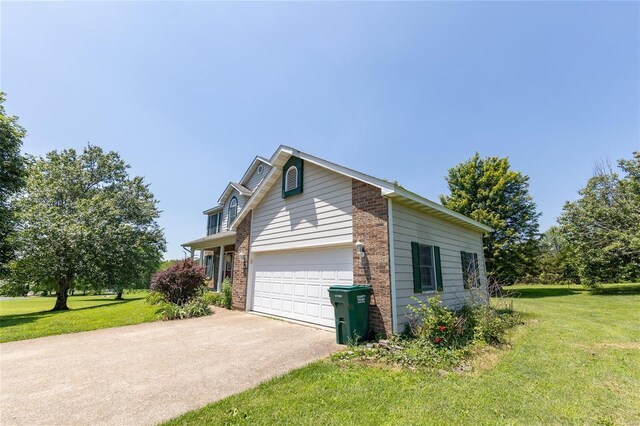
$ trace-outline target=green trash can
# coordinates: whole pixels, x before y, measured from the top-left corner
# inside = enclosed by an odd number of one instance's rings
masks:
[[[369,306],[372,290],[370,286],[364,285],[336,285],[329,288],[329,293],[331,302],[334,307],[336,331],[336,342],[339,344],[347,344],[367,337],[369,326]]]

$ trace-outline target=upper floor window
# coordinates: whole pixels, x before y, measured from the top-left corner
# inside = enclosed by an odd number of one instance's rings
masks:
[[[257,168],[257,174],[260,175],[263,173],[264,169],[264,168],[263,164],[259,164]]]
[[[298,182],[298,171],[297,167],[293,166],[292,166],[287,170],[285,180],[285,192],[287,192],[297,188]]]
[[[207,235],[211,235],[220,232],[220,228],[221,222],[222,212],[217,212],[219,213],[212,214],[208,216],[207,225]]]
[[[292,195],[303,193],[303,160],[292,156],[283,167],[282,184],[282,197],[285,198]]]
[[[227,226],[230,227],[230,226],[236,218],[238,213],[238,201],[236,197],[234,196],[231,200],[229,204],[228,211],[228,215]]]

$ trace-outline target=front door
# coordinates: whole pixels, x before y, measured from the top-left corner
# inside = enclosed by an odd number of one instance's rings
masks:
[[[223,280],[228,278],[231,283],[233,279],[233,269],[234,253],[232,252],[225,252],[224,263],[224,269]]]

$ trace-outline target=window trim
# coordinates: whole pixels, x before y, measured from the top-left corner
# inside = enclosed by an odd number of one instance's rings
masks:
[[[285,174],[285,192],[289,192],[294,190],[297,189],[298,185],[298,174],[299,172],[297,167],[295,166],[290,166],[287,170]],[[295,172],[295,186],[292,188],[289,187],[290,180],[289,178],[289,174],[293,172]]]
[[[443,286],[441,260],[440,247],[434,245],[419,243],[414,241],[411,242],[412,260],[413,279],[414,287],[414,293],[420,293],[439,292],[443,291]],[[425,288],[423,284],[422,275],[422,268],[432,268],[431,279],[431,285]],[[431,265],[421,265],[421,249],[427,248],[427,246],[431,253]]]
[[[285,164],[282,169],[282,198],[286,198],[303,192],[303,188],[304,164],[303,160],[297,157],[292,156]],[[296,186],[290,189],[287,183],[287,178],[292,171],[293,168],[295,168],[296,176]]]
[[[238,200],[236,196],[233,196],[230,201],[229,204],[227,212],[227,229],[229,229],[234,220],[238,217]],[[231,213],[233,207],[235,209],[233,217],[232,217]],[[235,200],[235,204],[234,206],[234,202]]]
[[[208,215],[207,226],[207,236],[216,234],[220,232],[221,224],[222,220],[222,211],[218,211],[218,212],[211,214]],[[212,225],[213,220],[211,220],[215,217],[216,217],[215,221],[216,223]],[[213,230],[215,232],[210,232]]]

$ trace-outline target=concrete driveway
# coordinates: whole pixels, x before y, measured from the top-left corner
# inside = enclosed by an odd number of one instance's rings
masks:
[[[333,332],[249,314],[218,309],[213,316],[172,322],[158,322],[0,344],[0,425],[61,425],[65,424],[118,425],[151,425],[255,386],[261,382],[324,357],[338,350]]]

